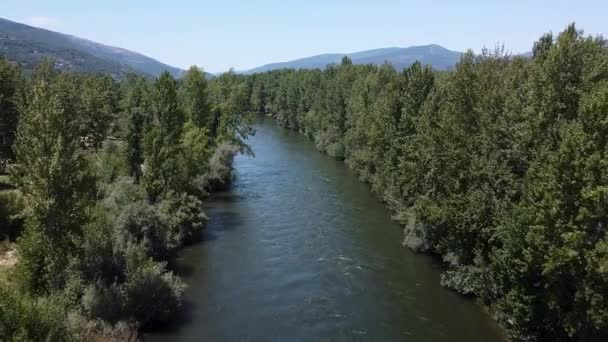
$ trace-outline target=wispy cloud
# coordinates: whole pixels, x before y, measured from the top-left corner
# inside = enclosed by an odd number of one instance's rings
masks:
[[[41,16],[31,16],[24,18],[23,22],[29,25],[41,28],[50,29],[57,29],[60,25],[61,23],[59,19],[53,17]]]

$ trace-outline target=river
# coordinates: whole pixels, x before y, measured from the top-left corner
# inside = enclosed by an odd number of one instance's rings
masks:
[[[205,208],[210,220],[202,242],[185,248],[177,261],[177,270],[189,286],[185,294],[185,318],[175,327],[145,335],[145,341],[481,341],[502,341],[502,332],[478,304],[438,285],[441,267],[432,257],[413,253],[401,245],[402,235],[400,227],[390,219],[390,213],[378,199],[343,163],[318,152],[313,143],[297,133],[280,128],[267,117],[256,124],[257,134],[249,140],[256,157],[240,156],[235,159],[235,179],[230,189],[213,195]]]

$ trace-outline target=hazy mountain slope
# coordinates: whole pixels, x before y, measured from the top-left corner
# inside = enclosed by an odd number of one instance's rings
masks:
[[[166,70],[176,77],[180,77],[184,71],[178,68],[168,65],[136,52],[121,48],[109,46],[73,36],[66,36],[79,46],[79,48],[95,56],[119,62],[143,73],[156,76]]]
[[[83,72],[100,72],[109,73],[118,77],[128,72],[137,72],[151,76],[158,76],[163,70],[167,70],[177,77],[182,74],[183,70],[167,65],[141,54],[120,48],[108,46],[72,36],[29,26],[0,18],[0,52],[10,59],[22,64],[26,70],[31,70],[43,57],[53,57],[60,68]]]
[[[247,71],[249,73],[263,72],[276,69],[288,68],[299,69],[324,68],[329,64],[339,63],[343,56],[349,56],[354,64],[383,64],[385,61],[391,63],[396,69],[401,69],[410,65],[417,60],[426,65],[430,65],[434,68],[440,70],[450,69],[458,62],[462,53],[449,50],[438,45],[427,45],[423,46],[416,46],[405,48],[394,47],[377,49],[345,54],[325,54],[279,63],[274,63],[261,66]]]

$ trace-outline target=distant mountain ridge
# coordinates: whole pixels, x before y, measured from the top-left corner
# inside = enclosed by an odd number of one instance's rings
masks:
[[[244,72],[247,73],[256,73],[279,69],[312,69],[317,68],[322,69],[331,64],[338,64],[344,56],[348,56],[352,60],[354,64],[374,64],[379,65],[387,62],[393,65],[396,69],[400,70],[418,61],[424,65],[429,65],[438,70],[447,70],[453,68],[460,59],[463,53],[447,49],[439,45],[431,44],[432,45],[414,46],[404,48],[396,47],[383,48],[350,53],[344,53],[324,54],[283,62],[267,64]]]
[[[167,70],[175,77],[180,77],[184,72],[183,70],[163,63],[142,54],[121,48],[109,46],[73,36],[31,26],[0,18],[0,54],[4,55],[9,59],[20,64],[27,70],[32,70],[45,56],[54,58],[58,67],[62,69],[84,72],[95,72],[108,73],[116,77],[120,77],[129,72],[134,72],[154,77],[159,75],[162,71]]]

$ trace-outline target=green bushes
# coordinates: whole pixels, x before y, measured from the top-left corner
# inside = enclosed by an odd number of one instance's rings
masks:
[[[399,73],[388,66],[355,66],[347,60],[324,70],[281,70],[250,76],[251,106],[257,110],[270,112],[282,126],[300,131],[315,141],[319,149],[344,160],[395,210],[395,219],[404,225],[404,244],[417,250],[428,251],[442,257],[447,269],[441,280],[444,285],[466,294],[475,295],[491,307],[513,340],[566,341],[599,341],[608,339],[608,308],[604,294],[608,286],[606,248],[608,217],[606,162],[608,153],[606,115],[608,111],[608,52],[606,41],[600,37],[585,37],[571,25],[557,37],[545,35],[533,46],[533,59],[506,56],[501,49],[465,54],[453,71],[435,72],[416,63]]]
[[[169,192],[159,204],[159,211],[170,235],[170,245],[178,247],[183,245],[188,242],[195,240],[207,223],[207,218],[201,209],[202,203],[199,199],[194,196],[188,195],[184,193],[180,194]]]
[[[51,297],[34,299],[17,292],[11,289],[0,287],[0,339],[4,341],[40,341],[47,340],[51,341],[66,340],[70,340],[70,336],[66,328],[64,319],[65,315],[65,308],[58,298]]]
[[[202,210],[202,200],[209,189],[207,179],[227,181],[234,153],[248,149],[243,141],[251,131],[246,120],[241,119],[246,103],[246,85],[234,74],[222,78],[238,89],[215,87],[213,100],[209,102],[206,84],[199,69],[192,67],[183,85],[166,73],[151,84],[146,78],[130,75],[119,87],[111,77],[57,73],[48,60],[23,84],[18,100],[19,123],[15,145],[16,163],[12,169],[17,190],[0,191],[0,238],[17,238],[18,260],[10,290],[0,283],[0,340],[136,340],[138,327],[169,321],[175,317],[180,307],[185,284],[167,268],[167,262],[184,243],[196,240],[208,220]]]
[[[168,321],[177,311],[181,305],[181,296],[185,287],[181,280],[170,272],[166,272],[164,264],[156,263],[135,251],[128,253],[127,260],[127,275],[126,280],[122,288],[127,315],[133,319],[145,325],[154,322],[159,322]]]
[[[130,204],[125,207],[115,221],[115,226],[118,234],[122,234],[124,240],[140,243],[144,246],[148,254],[157,260],[163,260],[167,258],[175,247],[172,242],[171,233],[156,208],[151,204],[142,201]]]
[[[84,311],[90,319],[98,318],[111,323],[122,321],[130,321],[137,322],[142,325],[169,320],[181,306],[181,296],[185,287],[180,279],[165,269],[165,264],[156,262],[147,255],[147,250],[140,245],[132,243],[127,243],[122,260],[125,263],[117,267],[122,273],[117,275],[113,282],[99,280],[86,288],[82,297],[82,306]]]
[[[227,143],[223,143],[218,146],[209,160],[209,167],[208,172],[198,176],[195,183],[198,188],[204,190],[213,190],[221,188],[231,181],[232,173],[232,162],[235,155],[242,149],[237,146]]]

